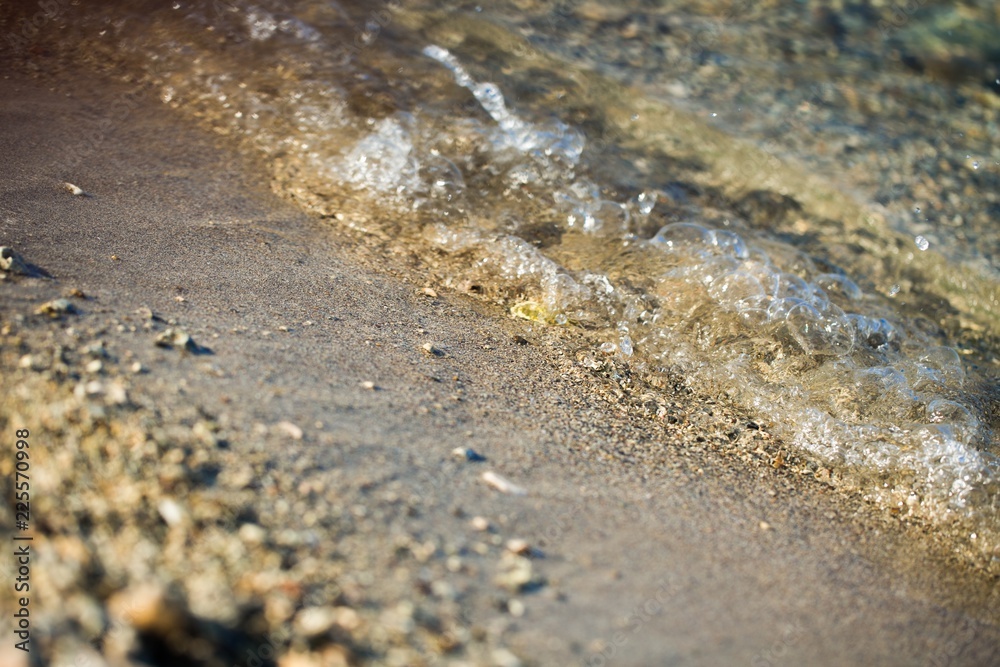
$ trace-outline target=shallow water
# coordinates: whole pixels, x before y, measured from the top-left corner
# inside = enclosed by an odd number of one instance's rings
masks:
[[[470,286],[504,303],[514,317],[585,331],[594,346],[582,362],[597,368],[614,358],[654,386],[668,373],[682,373],[697,392],[725,395],[773,427],[790,444],[878,503],[951,530],[964,545],[996,558],[1000,480],[996,321],[1000,314],[996,269],[997,98],[994,90],[963,70],[941,78],[899,60],[874,67],[879,51],[904,50],[909,30],[924,36],[920,15],[911,16],[866,53],[859,45],[872,27],[846,14],[837,30],[801,7],[773,16],[739,6],[685,3],[650,9],[634,2],[608,9],[592,3],[498,3],[486,11],[473,5],[239,2],[196,4],[63,7],[39,22],[36,7],[8,10],[3,26],[13,35],[24,17],[42,25],[6,50],[28,64],[70,56],[149,87],[164,103],[237,140],[271,168],[276,191],[339,223],[413,252],[445,285]],[[996,64],[988,47],[967,48],[984,73]],[[962,95],[966,110],[952,114],[947,101]],[[845,59],[832,66],[823,48],[837,50]],[[924,170],[929,149],[944,167]],[[919,203],[936,214],[906,216]],[[796,36],[789,47],[777,33]]]

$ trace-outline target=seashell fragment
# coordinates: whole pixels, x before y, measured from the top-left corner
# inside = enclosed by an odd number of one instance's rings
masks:
[[[518,496],[522,496],[527,494],[526,489],[517,485],[498,474],[492,471],[487,471],[482,474],[481,479],[488,485],[502,493]]]

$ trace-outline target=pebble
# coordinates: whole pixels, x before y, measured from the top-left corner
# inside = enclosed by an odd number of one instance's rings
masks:
[[[160,515],[169,526],[174,527],[182,525],[185,521],[186,513],[179,503],[172,499],[168,498],[164,498],[158,503],[157,508]]]
[[[74,314],[78,312],[75,307],[68,299],[62,298],[58,298],[42,304],[35,311],[35,315],[47,315],[53,318],[58,318],[67,314]]]
[[[289,421],[282,421],[277,424],[277,429],[283,432],[294,440],[299,441],[303,439],[304,433],[301,427]]]
[[[63,183],[64,190],[65,189],[75,196],[90,196],[83,189],[76,185],[68,182]]]
[[[11,248],[7,246],[0,246],[0,270],[12,273],[22,274],[26,275],[30,273],[26,264],[21,256]]]
[[[526,540],[519,538],[512,538],[507,541],[505,546],[508,551],[515,554],[523,556],[527,556],[531,554],[533,550]]]
[[[422,351],[426,354],[436,357],[441,357],[446,356],[445,351],[431,343],[426,343],[421,346]]]
[[[506,589],[513,594],[541,585],[542,581],[534,572],[532,562],[523,556],[507,552],[501,557],[494,583]]]
[[[474,516],[470,521],[470,525],[474,530],[482,532],[490,529],[491,525],[489,521],[485,517],[479,516]]]
[[[157,347],[170,348],[192,352],[197,352],[200,348],[189,334],[180,329],[168,328],[156,336],[154,343]]]
[[[315,638],[328,632],[336,623],[338,614],[333,607],[308,607],[303,609],[294,618],[294,629],[306,638]]]
[[[524,616],[526,609],[523,602],[515,598],[508,601],[507,605],[508,611],[511,615],[518,618]]]
[[[239,537],[246,543],[252,545],[258,545],[263,543],[268,532],[262,527],[253,523],[244,523],[239,530]]]
[[[108,609],[114,619],[147,634],[163,637],[170,635],[189,624],[190,616],[185,604],[169,595],[162,585],[154,582],[136,585],[114,595],[108,602]]]
[[[504,648],[493,649],[491,656],[493,664],[497,667],[521,667],[523,663],[520,659],[509,650]]]
[[[523,496],[527,494],[526,489],[517,485],[498,474],[492,471],[487,471],[482,474],[481,478],[486,484],[502,493],[518,496]]]
[[[471,462],[479,462],[486,461],[486,458],[471,448],[465,447],[458,447],[452,450],[452,455],[456,458],[462,459]]]
[[[308,652],[292,651],[280,657],[277,662],[278,667],[346,667],[350,664],[348,651],[339,645],[329,645],[319,652]]]
[[[373,390],[377,389],[376,384],[372,381],[362,381],[360,384],[361,387],[368,390]]]

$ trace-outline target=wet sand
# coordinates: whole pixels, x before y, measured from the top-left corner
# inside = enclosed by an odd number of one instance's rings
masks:
[[[37,79],[15,73],[0,81],[1,243],[52,277],[8,276],[0,284],[3,395],[0,422],[7,443],[15,429],[30,428],[32,448],[32,665],[89,656],[95,664],[523,664],[553,665],[748,664],[993,664],[1000,659],[999,581],[918,523],[908,523],[833,487],[749,417],[684,385],[648,396],[611,361],[593,371],[562,350],[575,350],[573,332],[515,320],[477,295],[445,290],[393,240],[343,231],[272,196],[262,168],[236,155],[228,144],[181,121],[150,96],[75,71]],[[67,295],[78,312],[55,318],[32,314],[42,302]],[[200,347],[180,350],[154,344],[167,329],[184,329]],[[526,495],[501,494],[480,479],[492,470],[526,489]],[[6,632],[0,663],[29,664]],[[13,496],[12,448],[0,461],[5,498]],[[487,459],[466,462],[451,452],[469,446]],[[525,540],[527,555],[510,554],[509,539]],[[67,180],[91,196],[75,196],[61,186]],[[14,564],[7,555],[3,570],[8,587]]]

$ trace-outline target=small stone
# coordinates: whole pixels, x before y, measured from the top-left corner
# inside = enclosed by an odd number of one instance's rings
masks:
[[[437,357],[441,357],[446,356],[446,353],[441,349],[430,343],[426,343],[421,346],[422,350],[427,354],[431,356]]]
[[[515,598],[508,601],[507,605],[508,611],[513,617],[522,617],[526,610],[524,603]]]
[[[129,402],[127,392],[124,386],[118,382],[112,382],[106,387],[105,396],[107,403],[113,405],[123,405]]]
[[[141,362],[135,361],[130,365],[129,370],[134,374],[140,374],[146,372],[147,369],[145,367]]]
[[[538,587],[544,581],[534,574],[532,562],[528,558],[507,552],[501,558],[497,574],[493,582],[512,593],[516,593]]]
[[[109,356],[107,349],[103,341],[96,341],[98,342],[91,343],[80,348],[81,355],[88,356],[94,359],[107,359]]]
[[[475,516],[470,520],[470,525],[474,530],[482,532],[490,529],[490,523],[485,517],[479,516]]]
[[[573,12],[577,17],[582,19],[601,23],[608,22],[618,22],[623,20],[628,14],[628,9],[624,7],[615,6],[611,4],[589,0],[573,8]]]
[[[458,447],[452,450],[452,455],[457,458],[472,462],[481,462],[486,460],[486,458],[470,448],[466,447]]]
[[[492,471],[487,471],[482,474],[481,478],[486,484],[502,493],[518,496],[522,496],[527,494],[526,489],[517,485],[496,473]]]
[[[335,607],[336,619],[336,625],[348,631],[353,631],[358,629],[361,625],[361,617],[354,609],[344,606]]]
[[[519,538],[512,538],[506,542],[506,549],[512,553],[523,556],[527,556],[532,553],[532,549],[526,540]]]
[[[364,381],[360,383],[361,387],[368,390],[374,390],[377,388],[375,382],[368,380],[370,381]]]
[[[277,424],[277,428],[294,440],[299,441],[303,439],[304,433],[302,429],[294,423],[287,421],[282,421]]]
[[[89,196],[83,189],[76,185],[68,182],[63,183],[64,190],[65,189],[75,196]]]
[[[87,373],[93,374],[100,373],[103,368],[103,364],[101,360],[97,359],[93,359],[86,364],[85,369]]]
[[[336,623],[338,616],[337,611],[331,607],[306,607],[297,614],[293,623],[295,631],[306,638],[315,638],[327,633]]]
[[[347,667],[352,664],[353,656],[345,647],[335,644],[328,644],[321,651],[305,653],[298,651],[293,651],[283,654],[277,661],[278,667]]]
[[[157,506],[158,512],[167,524],[172,527],[178,526],[184,523],[186,516],[184,509],[175,501],[169,498],[165,498],[159,502]]]
[[[765,521],[761,521],[760,520],[759,525],[760,530],[765,531],[773,530],[772,529],[772,525]]]
[[[170,348],[192,352],[196,352],[200,349],[191,336],[181,329],[168,328],[156,336],[154,343],[159,347]]]
[[[166,321],[155,313],[148,307],[143,306],[136,310],[135,313],[145,320],[148,320],[160,322]]]
[[[493,664],[497,667],[521,667],[523,663],[517,656],[507,649],[503,648],[493,649],[491,656]]]
[[[64,298],[59,298],[47,302],[41,305],[35,310],[35,314],[40,315],[47,315],[53,318],[58,318],[67,314],[73,314],[78,312],[71,302]]]
[[[192,619],[185,603],[181,600],[170,595],[163,586],[157,583],[146,583],[127,589],[112,596],[107,605],[114,622],[122,623],[146,634],[161,637],[175,636],[191,625]]]
[[[260,545],[265,539],[267,534],[264,528],[256,524],[250,523],[245,523],[240,528],[238,532],[240,538],[246,543],[252,545]]]
[[[0,270],[12,273],[25,274],[30,273],[22,257],[11,248],[6,246],[0,246]]]
[[[424,295],[434,298],[438,297],[438,293],[434,289],[430,287],[424,287],[419,291]]]

